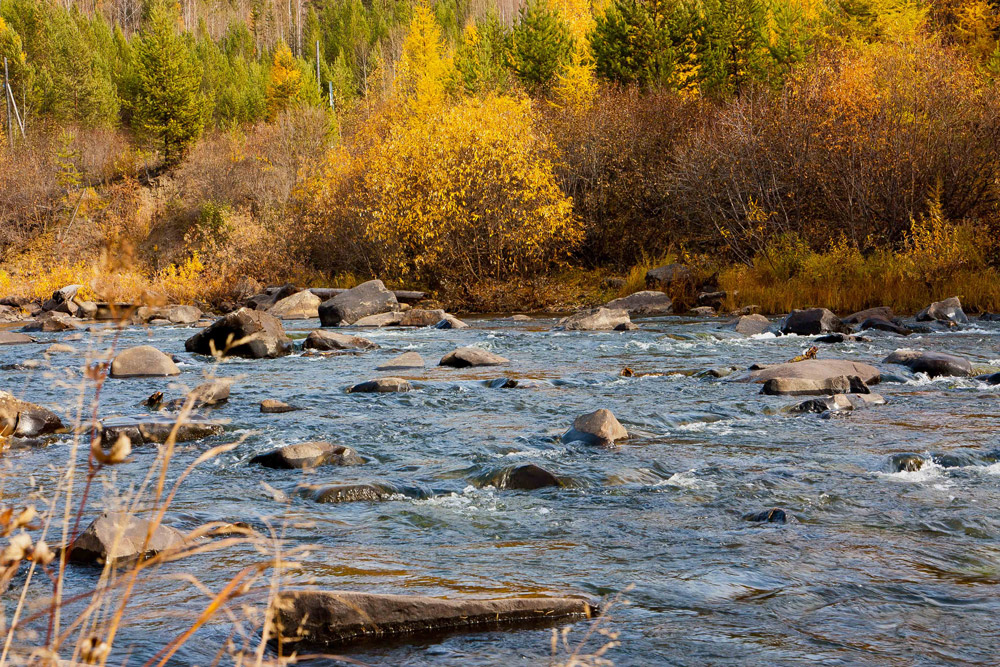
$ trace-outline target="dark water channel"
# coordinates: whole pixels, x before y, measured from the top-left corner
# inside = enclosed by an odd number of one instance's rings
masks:
[[[382,329],[359,332],[383,347],[368,354],[225,362],[216,371],[237,378],[230,401],[212,415],[229,422],[223,435],[182,447],[176,471],[210,446],[246,436],[239,448],[196,470],[175,500],[168,520],[183,530],[207,520],[243,521],[274,528],[290,544],[318,547],[285,583],[379,592],[491,597],[533,593],[609,595],[635,585],[609,620],[623,644],[607,655],[618,664],[997,664],[1000,647],[1000,444],[996,435],[999,389],[973,379],[912,377],[900,367],[883,367],[907,380],[877,386],[889,404],[830,419],[777,412],[796,399],[758,395],[759,387],[690,374],[702,369],[788,360],[812,344],[807,337],[734,338],[715,329],[718,321],[674,317],[639,321],[642,330],[622,333],[552,332],[553,320],[479,319],[464,331]],[[369,664],[444,665],[544,664],[549,658],[549,630],[452,635],[439,642],[358,647],[345,653]],[[140,590],[115,652],[140,665],[187,625],[207,599],[187,583],[164,576]],[[141,414],[140,401],[155,390],[180,395],[171,385],[195,386],[211,364],[183,352],[192,328],[126,329],[118,345],[151,344],[183,359],[180,379],[108,380],[100,414]],[[1000,370],[999,327],[976,323],[963,331],[823,346],[819,356],[878,362],[898,346],[948,351]],[[64,412],[77,400],[78,356],[51,355],[51,370],[3,370],[0,388]],[[325,439],[351,446],[371,461],[364,466],[300,472],[264,469],[247,460],[277,445]],[[16,474],[3,482],[7,498],[18,498],[30,483],[51,486],[66,461],[67,443],[59,439],[45,448],[14,449],[5,458]],[[558,440],[576,415],[609,407],[633,436],[614,450],[563,444]],[[375,366],[408,349],[425,357],[427,370],[407,374],[417,389],[404,395],[346,394],[346,386],[383,375]],[[370,482],[392,483],[402,493],[389,501],[322,504],[294,495],[297,483]],[[502,467],[534,462],[564,476],[569,487],[525,492],[483,488],[480,481]],[[252,553],[236,550],[165,566],[164,574],[191,571],[216,592]],[[508,368],[464,370],[437,368],[437,359],[459,345],[479,345],[513,360]],[[224,617],[201,631],[177,655],[173,664],[210,664],[231,630]],[[93,514],[106,496],[140,480],[156,456],[148,445],[95,491]],[[928,463],[918,472],[892,472],[888,461],[900,452],[966,454],[957,468]],[[41,346],[0,346],[0,365],[45,358]],[[773,506],[786,509],[788,524],[758,524],[741,517]],[[489,389],[483,381],[503,375],[544,381],[530,388]],[[260,414],[258,402],[273,397],[306,408],[289,414]],[[95,584],[97,571],[74,567],[67,588],[75,592]],[[306,334],[318,322],[285,323],[291,334]],[[291,502],[277,502],[260,482],[291,494]],[[623,366],[663,376],[620,378]]]

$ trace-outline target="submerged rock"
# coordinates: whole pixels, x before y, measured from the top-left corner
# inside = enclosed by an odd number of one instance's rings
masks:
[[[785,317],[779,327],[779,331],[784,334],[811,335],[818,335],[828,333],[852,333],[851,328],[845,324],[830,310],[823,308],[814,308],[802,310],[794,310]]]
[[[391,291],[387,290],[381,280],[371,280],[337,295],[321,304],[318,309],[321,322],[323,326],[337,326],[354,324],[365,317],[398,310],[399,304],[395,296]]]
[[[825,397],[811,399],[790,407],[788,411],[793,414],[836,412],[856,410],[874,405],[883,405],[887,402],[881,395],[874,393],[860,394],[846,393]]]
[[[877,384],[881,378],[879,370],[870,365],[855,361],[832,359],[809,359],[799,362],[771,365],[755,370],[741,377],[740,380],[761,383],[773,378],[800,378],[820,380],[841,376],[857,376],[867,385]]]
[[[53,412],[43,407],[17,398],[8,392],[0,391],[0,435],[4,436],[27,437],[34,437],[61,432],[66,429],[61,419]]]
[[[786,512],[783,509],[777,508],[766,510],[754,513],[750,513],[743,516],[743,519],[751,522],[766,523],[777,523],[784,524],[787,520]]]
[[[505,468],[496,472],[489,477],[486,483],[501,489],[524,490],[533,490],[548,487],[562,487],[561,481],[550,471],[534,464],[523,464],[517,466]]]
[[[283,298],[275,303],[266,311],[275,317],[284,320],[290,320],[313,319],[319,317],[319,307],[321,303],[321,299],[310,291],[304,290]]]
[[[385,377],[357,384],[347,389],[348,393],[385,393],[408,392],[412,390],[412,385],[406,380],[402,378],[392,377]]]
[[[491,630],[508,626],[545,625],[592,618],[598,612],[585,599],[532,597],[485,600],[467,599],[443,599],[420,596],[375,594],[350,591],[283,591],[276,596],[269,610],[276,632],[275,642],[289,649],[300,646],[335,646],[368,639],[388,640],[401,637],[411,637],[420,642],[447,632]]]
[[[973,375],[973,368],[970,362],[965,358],[939,352],[921,351],[905,349],[898,349],[884,359],[883,363],[904,365],[915,373],[924,373],[930,377],[947,376],[967,377]]]
[[[825,344],[836,344],[846,342],[869,342],[867,338],[850,334],[836,333],[831,333],[816,337],[813,342]]]
[[[920,470],[926,462],[924,458],[917,454],[909,453],[894,454],[889,461],[890,469],[894,472],[915,472]]]
[[[572,427],[562,437],[563,442],[580,441],[600,445],[609,445],[618,440],[629,438],[628,432],[609,409],[599,409],[593,412],[582,415],[575,419]]]
[[[625,310],[630,317],[669,314],[673,312],[673,304],[671,299],[666,293],[659,291],[648,290],[636,292],[628,296],[615,299],[607,303],[604,307],[609,310]]]
[[[270,314],[260,311],[241,308],[222,317],[205,329],[185,341],[185,349],[189,352],[206,355],[236,356],[250,358],[276,358],[290,353],[293,347],[279,320]]]
[[[376,370],[383,371],[398,370],[411,370],[422,369],[426,366],[423,358],[419,353],[412,352],[406,352],[376,367]]]
[[[116,564],[124,564],[162,552],[183,548],[185,542],[183,534],[169,526],[159,525],[153,529],[149,520],[118,512],[103,514],[86,528],[67,548],[68,560],[79,563],[102,564],[109,562]]]
[[[5,345],[12,345],[27,344],[37,342],[34,338],[25,334],[8,331],[0,331],[0,346]]]
[[[290,405],[281,401],[274,399],[265,399],[260,402],[260,413],[286,413],[301,410],[299,407]]]
[[[397,493],[392,487],[375,484],[357,483],[355,484],[316,485],[304,485],[299,488],[301,492],[311,497],[315,502],[322,503],[360,502],[371,502],[389,499]]]
[[[615,330],[620,327],[624,328],[629,326],[631,322],[627,311],[623,309],[612,309],[601,307],[582,311],[558,321],[556,329],[572,331],[582,331]]]
[[[223,425],[216,422],[185,420],[178,423],[175,419],[151,416],[134,418],[120,417],[106,419],[99,425],[102,441],[109,445],[115,442],[121,434],[128,436],[133,445],[166,443],[172,432],[175,432],[175,442],[180,443],[199,440],[223,433]]]
[[[220,405],[228,401],[233,383],[233,378],[215,378],[199,385],[188,394],[188,398],[191,400],[194,407],[213,406]]]
[[[155,320],[165,320],[171,324],[192,324],[196,323],[201,319],[203,312],[195,306],[185,305],[172,305],[156,307],[142,306],[137,309],[134,317],[139,323],[151,322]]]
[[[364,460],[351,448],[322,441],[312,441],[284,446],[253,457],[250,462],[271,468],[286,469],[298,469],[311,468],[328,465],[350,466],[363,464]]]
[[[477,367],[503,365],[509,363],[509,359],[503,357],[478,347],[461,347],[447,354],[440,361],[438,365],[457,368]]]
[[[363,337],[347,335],[321,330],[313,330],[307,337],[303,345],[305,349],[313,349],[323,351],[346,350],[354,349],[365,350],[378,349],[379,345]]]
[[[958,324],[968,324],[968,318],[964,312],[959,298],[955,296],[932,304],[917,314],[916,321],[949,321]]]
[[[123,350],[112,360],[110,367],[110,377],[115,378],[160,377],[180,375],[180,370],[169,356],[148,344]]]

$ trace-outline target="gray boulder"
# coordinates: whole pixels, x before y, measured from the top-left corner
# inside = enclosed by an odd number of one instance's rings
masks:
[[[485,600],[467,599],[445,599],[408,595],[393,595],[364,593],[352,591],[283,591],[276,596],[269,609],[277,643],[285,647],[286,652],[301,646],[336,646],[364,640],[388,641],[396,638],[409,637],[421,642],[446,632],[481,631],[505,627],[546,626],[588,619],[598,613],[585,599],[532,597]]]
[[[457,368],[477,367],[502,365],[509,363],[508,359],[478,347],[461,347],[447,354],[440,360],[439,365]]]
[[[599,409],[593,412],[582,415],[574,420],[573,425],[562,437],[562,442],[569,442],[580,441],[600,445],[609,445],[619,440],[629,438],[626,430],[609,409]]]
[[[875,405],[883,405],[887,402],[881,395],[874,393],[860,394],[845,393],[811,399],[795,405],[787,410],[792,414],[839,412],[858,410]]]
[[[396,326],[401,322],[404,314],[402,311],[393,311],[364,317],[353,323],[352,326],[361,327],[372,327],[379,328],[389,326]]]
[[[304,348],[323,351],[346,350],[369,350],[380,348],[377,344],[363,337],[347,335],[321,330],[311,331],[304,343]]]
[[[229,400],[233,378],[215,378],[199,385],[189,392],[188,397],[191,400],[194,407],[213,406],[221,405]]]
[[[954,376],[967,377],[973,375],[973,367],[967,359],[946,353],[900,349],[892,353],[884,359],[883,363],[904,365],[915,373],[924,373],[931,377],[946,376]]]
[[[150,557],[158,553],[176,550],[183,547],[185,542],[183,534],[169,526],[159,525],[153,529],[149,520],[122,513],[105,513],[89,525],[67,548],[67,558],[72,562],[102,565],[107,562],[115,564],[126,564],[144,557]]]
[[[786,316],[779,326],[779,331],[784,334],[811,335],[816,335],[834,332],[839,333],[851,333],[852,329],[841,321],[833,312],[824,308],[813,308],[802,310],[794,310]]]
[[[765,333],[770,330],[771,323],[765,316],[757,314],[751,314],[747,315],[742,315],[719,326],[719,328],[729,330],[745,336],[751,336]]]
[[[953,322],[957,324],[967,324],[969,320],[963,310],[959,298],[956,296],[932,304],[917,314],[916,321],[944,321]]]
[[[741,381],[762,383],[773,378],[799,378],[819,380],[841,376],[857,376],[867,385],[877,384],[881,378],[879,370],[871,365],[853,361],[833,359],[809,359],[799,362],[778,364],[752,371],[740,377]]]
[[[274,399],[265,399],[260,402],[260,413],[278,414],[302,410],[299,407],[290,405],[281,401]]]
[[[215,422],[185,420],[180,422],[166,417],[150,416],[148,417],[119,417],[107,419],[100,423],[98,428],[102,441],[108,445],[114,443],[122,433],[129,437],[133,445],[165,443],[174,432],[174,442],[180,443],[199,440],[223,433],[223,426]]]
[[[604,307],[610,310],[625,310],[630,317],[668,314],[673,312],[673,304],[671,299],[665,292],[648,290],[634,293],[628,296],[615,299],[607,303]]]
[[[298,469],[313,468],[325,465],[331,465],[350,466],[363,464],[364,460],[352,448],[321,441],[317,441],[287,445],[253,457],[250,462],[271,468],[288,469]]]
[[[885,306],[881,306],[858,311],[841,319],[844,324],[855,326],[861,324],[866,320],[873,319],[892,321],[896,318],[893,311],[890,307]]]
[[[63,313],[55,312],[45,312],[38,316],[32,321],[27,322],[21,331],[26,332],[57,332],[78,330],[80,327],[80,320]]]
[[[784,377],[772,378],[764,382],[761,393],[767,395],[788,395],[792,396],[815,395],[821,396],[852,393],[869,393],[868,387],[856,376],[838,376],[819,379],[809,378],[794,378]]]
[[[5,345],[13,345],[33,343],[36,342],[34,338],[25,334],[7,331],[0,331],[0,346]]]
[[[674,286],[693,284],[693,275],[690,269],[682,264],[675,263],[651,269],[646,273],[645,280],[647,288],[668,288]]]
[[[300,487],[300,492],[312,498],[315,502],[324,503],[363,502],[371,502],[389,499],[397,492],[389,486],[377,484],[355,483],[353,484],[316,485],[304,485]]]
[[[242,308],[224,316],[205,329],[188,339],[185,344],[185,349],[189,352],[206,355],[235,356],[250,358],[274,358],[288,354],[293,350],[292,342],[285,333],[280,321],[268,313]]]
[[[431,310],[423,309],[412,309],[405,312],[399,322],[399,326],[410,327],[429,327],[435,325],[446,317],[447,313],[442,309],[435,309]]]
[[[110,367],[110,377],[115,378],[160,377],[180,375],[180,370],[169,356],[152,346],[144,345],[123,350],[112,361]]]
[[[556,329],[588,331],[626,329],[631,323],[628,312],[622,309],[612,309],[601,307],[582,311],[568,317],[564,318],[557,323]]]
[[[353,324],[365,317],[397,310],[399,306],[397,299],[391,291],[387,290],[381,280],[372,280],[341,293],[322,303],[319,308],[319,316],[323,326],[336,326]]]
[[[877,318],[867,318],[861,323],[860,328],[863,331],[872,330],[888,332],[903,336],[907,336],[913,333],[912,330],[892,320]]]
[[[20,437],[36,437],[60,432],[65,430],[65,426],[57,415],[46,408],[17,398],[8,392],[0,391],[0,435]]]

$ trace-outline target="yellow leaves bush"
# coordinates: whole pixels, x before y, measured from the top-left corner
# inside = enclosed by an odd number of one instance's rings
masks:
[[[332,153],[326,167],[301,190],[301,209],[312,230],[329,235],[327,243],[343,248],[349,243],[362,250],[365,259],[361,266],[334,266],[331,270],[367,270],[387,278],[426,281],[438,284],[451,280],[472,280],[530,275],[566,258],[582,237],[581,225],[573,215],[571,199],[563,194],[555,180],[547,142],[534,131],[530,103],[506,97],[489,96],[462,101],[418,122],[394,122],[380,141],[370,141],[354,155],[343,148]]]

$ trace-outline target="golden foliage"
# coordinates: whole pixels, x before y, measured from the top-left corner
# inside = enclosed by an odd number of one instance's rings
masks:
[[[403,103],[405,111],[412,116],[423,116],[438,110],[445,102],[448,87],[455,76],[453,63],[450,56],[446,54],[443,35],[440,27],[429,7],[423,4],[417,4],[404,42],[395,80],[396,92]]]
[[[291,107],[301,99],[302,89],[302,75],[288,45],[284,41],[280,41],[276,47],[267,87],[267,99],[268,119],[273,120],[282,112]]]

